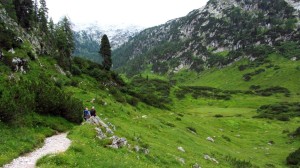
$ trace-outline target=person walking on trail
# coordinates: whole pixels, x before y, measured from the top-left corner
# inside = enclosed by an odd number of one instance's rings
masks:
[[[96,114],[96,111],[94,105],[90,111],[92,117],[93,115],[95,118]]]
[[[86,107],[84,111],[83,112],[83,116],[85,120],[89,119],[91,115],[90,116],[90,112],[87,107]]]

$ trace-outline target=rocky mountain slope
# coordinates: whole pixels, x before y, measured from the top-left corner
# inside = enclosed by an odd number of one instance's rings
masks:
[[[240,58],[245,56],[254,59],[259,56],[258,51],[260,46],[271,47],[279,46],[292,41],[298,44],[300,35],[299,12],[299,0],[277,0],[273,1],[251,0],[210,0],[205,7],[190,12],[187,16],[172,20],[162,25],[150,28],[143,31],[123,45],[114,51],[113,56],[114,68],[118,69],[129,74],[133,74],[148,68],[151,64],[152,71],[160,73],[175,72],[183,68],[192,69],[199,71],[214,66],[223,66],[231,63]],[[292,54],[291,59],[297,60],[300,57]]]
[[[128,39],[132,37],[142,30],[142,28],[135,26],[125,26],[121,25],[117,26],[115,25],[107,26],[103,26],[96,24],[91,24],[89,25],[79,25],[75,26],[75,30],[74,34],[75,38],[75,50],[73,55],[78,56],[85,57],[96,62],[101,62],[101,58],[98,53],[99,51],[100,42],[101,38],[104,34],[107,34],[109,38],[112,49],[114,49],[118,47],[124,43],[128,41]]]

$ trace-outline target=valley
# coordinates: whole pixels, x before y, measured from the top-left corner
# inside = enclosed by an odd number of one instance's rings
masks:
[[[26,0],[22,1],[0,0],[0,163],[0,167],[9,163],[14,159],[27,154],[42,146],[45,139],[64,132],[72,143],[65,152],[43,156],[35,165],[42,168],[73,167],[83,168],[90,167],[138,167],[247,168],[295,168],[300,166],[300,41],[300,24],[299,0],[277,0],[271,1],[249,0],[209,0],[206,6],[192,11],[185,16],[171,20],[164,24],[142,30],[135,27],[105,30],[108,35],[99,27],[93,26],[74,32],[70,19],[66,15],[57,24],[47,17],[46,1],[41,0],[37,6],[37,1]],[[101,119],[101,123],[83,120],[83,112],[85,108],[95,107],[97,116]]]

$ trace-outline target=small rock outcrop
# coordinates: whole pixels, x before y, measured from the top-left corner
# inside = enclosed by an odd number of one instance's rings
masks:
[[[116,130],[115,126],[110,123],[107,124],[97,116],[93,116],[86,120],[86,123],[92,124],[96,126],[95,131],[96,129],[97,135],[97,137],[102,140],[107,139],[111,140],[109,141],[111,142],[107,145],[106,146],[111,148],[118,149],[123,147],[127,145],[128,144],[127,139],[123,137],[119,137],[115,135],[114,134],[113,130]],[[112,128],[109,127],[111,126]]]
[[[204,159],[207,160],[209,160],[216,163],[217,164],[219,164],[219,162],[214,158],[206,154],[205,156],[204,154]]]
[[[214,139],[211,137],[208,137],[205,139],[211,142],[214,142]]]
[[[181,147],[176,148],[180,151],[183,152],[185,152],[184,148],[180,146]]]

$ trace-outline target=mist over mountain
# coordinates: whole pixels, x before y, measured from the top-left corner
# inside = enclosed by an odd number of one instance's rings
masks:
[[[98,53],[99,52],[100,44],[101,37],[105,34],[108,36],[112,49],[114,49],[118,47],[128,41],[128,39],[134,36],[144,28],[132,25],[121,25],[123,24],[117,25],[100,25],[99,23],[95,23],[93,24],[89,24],[75,25],[74,28],[75,50],[73,54],[75,56],[83,57],[96,62],[101,63],[102,58],[101,57]]]

